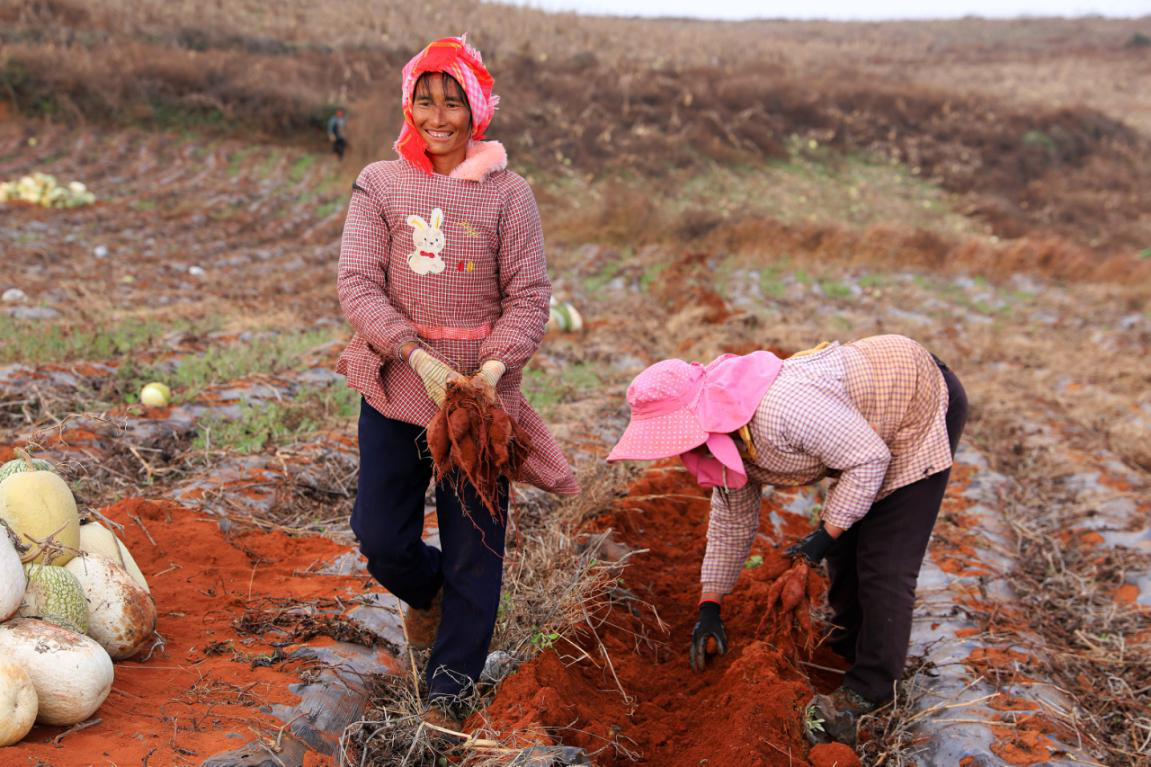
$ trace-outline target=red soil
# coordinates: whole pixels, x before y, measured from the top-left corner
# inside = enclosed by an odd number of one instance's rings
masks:
[[[851,748],[841,743],[820,744],[812,748],[809,757],[812,767],[859,767],[860,760]]]
[[[214,754],[241,747],[258,736],[273,744],[283,723],[259,711],[258,706],[298,701],[288,686],[299,682],[303,665],[290,662],[252,668],[252,658],[274,654],[276,635],[261,637],[238,633],[232,622],[265,598],[310,600],[366,591],[362,578],[316,576],[315,567],[345,552],[345,548],[321,537],[295,538],[277,533],[261,532],[224,536],[215,519],[172,503],[130,499],[101,510],[104,515],[124,526],[122,537],[149,580],[159,613],[157,630],[167,643],[146,660],[140,658],[118,663],[112,693],[96,714],[101,723],[65,736],[57,747],[52,741],[67,728],[35,727],[26,740],[6,753],[5,764],[43,763],[59,767],[86,767],[95,763],[160,767],[198,764]],[[310,756],[308,765],[331,764],[330,758]],[[395,661],[380,651],[380,665],[392,667]]]
[[[708,499],[681,468],[666,465],[647,472],[596,526],[614,528],[619,539],[630,547],[650,550],[630,558],[623,585],[655,608],[669,629],[665,635],[648,609],[615,605],[599,633],[603,649],[591,637],[572,637],[575,647],[563,640],[505,680],[485,714],[489,726],[506,736],[516,733],[524,743],[562,742],[598,752],[597,765],[631,765],[623,749],[640,754],[642,763],[673,767],[759,767],[808,764],[809,745],[802,735],[802,708],[814,692],[791,635],[770,615],[757,635],[772,582],[787,566],[773,545],[781,539],[766,513],[774,509],[791,527],[806,528],[772,502],[765,500],[760,539],[752,552],[763,557],[763,565],[746,569],[723,609],[730,645],[727,655],[711,660],[703,674],[690,671],[687,650],[696,615],[698,571],[706,543]],[[817,651],[815,662],[825,666],[838,662],[831,652]],[[835,673],[815,681],[824,692],[839,683]],[[468,725],[474,728],[482,724],[477,716]]]

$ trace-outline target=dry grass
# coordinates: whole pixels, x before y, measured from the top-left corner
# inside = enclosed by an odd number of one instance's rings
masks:
[[[518,664],[546,647],[565,645],[576,634],[594,637],[619,589],[617,582],[623,565],[602,559],[603,537],[584,539],[580,534],[588,520],[608,507],[634,473],[633,467],[597,464],[580,475],[583,494],[562,502],[537,493],[529,501],[516,504],[505,562],[505,579],[492,649],[509,653]],[[491,767],[510,763],[525,750],[503,745],[515,741],[514,734],[505,734],[499,742],[477,735],[451,734],[428,726],[419,718],[424,708],[419,664],[413,655],[411,675],[387,675],[376,680],[370,709],[363,720],[350,725],[341,738],[340,765],[391,766],[399,764],[433,766],[444,754],[469,767]],[[489,683],[479,683],[466,702],[471,709],[480,709],[493,688]],[[426,652],[419,660],[426,663]]]
[[[26,0],[0,13],[11,26],[0,54],[0,90],[20,111],[74,121],[97,120],[256,133],[319,146],[324,120],[336,104],[351,104],[351,154],[359,164],[387,155],[399,122],[394,85],[400,66],[424,37],[467,29],[487,53],[505,100],[492,134],[509,145],[516,166],[560,177],[640,174],[644,182],[629,184],[630,195],[641,195],[654,184],[672,193],[682,179],[664,178],[678,170],[693,174],[712,165],[761,167],[765,160],[787,158],[791,137],[818,141],[838,154],[864,152],[896,162],[958,196],[962,212],[985,221],[999,237],[1016,238],[1042,230],[1104,255],[1137,253],[1151,243],[1151,224],[1140,191],[1151,185],[1151,141],[1128,120],[1131,105],[1113,98],[1092,109],[1085,90],[1076,69],[1044,82],[1045,102],[1020,102],[1018,77],[1010,90],[959,88],[939,74],[948,62],[969,68],[982,65],[990,82],[998,65],[1050,67],[1070,54],[1092,65],[1138,67],[1139,51],[1123,47],[1140,23],[1096,21],[972,22],[866,25],[866,35],[851,25],[759,23],[741,25],[574,17],[509,7],[441,0],[418,9],[367,6],[346,0],[320,6],[290,1],[274,15],[256,3],[154,2]],[[938,74],[914,77],[927,64]]]

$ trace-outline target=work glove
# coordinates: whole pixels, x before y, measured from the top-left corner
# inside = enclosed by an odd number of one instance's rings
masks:
[[[814,531],[785,550],[785,554],[791,557],[803,557],[809,565],[817,565],[823,560],[834,541],[821,522]]]
[[[494,402],[496,397],[495,388],[506,371],[506,365],[502,362],[494,359],[485,361],[478,372],[471,379],[472,383],[481,389],[488,398]]]
[[[445,363],[421,349],[417,348],[408,356],[408,363],[421,379],[428,395],[438,408],[443,405],[446,393],[446,386],[449,380],[459,377],[459,374]]]
[[[727,638],[723,622],[720,616],[720,604],[712,601],[705,601],[699,605],[699,616],[693,631],[690,652],[690,664],[692,669],[697,672],[703,671],[706,658],[709,639],[714,639],[719,656],[725,654],[727,649]]]

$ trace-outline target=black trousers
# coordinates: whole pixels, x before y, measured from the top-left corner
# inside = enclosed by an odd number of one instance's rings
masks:
[[[483,669],[495,625],[502,583],[505,523],[493,519],[466,482],[459,497],[449,477],[434,488],[441,548],[430,547],[422,540],[425,495],[434,472],[422,427],[387,418],[362,400],[359,422],[360,465],[357,495],[350,523],[368,563],[369,572],[389,591],[414,608],[427,608],[442,587],[443,591],[443,617],[427,668],[429,698],[464,694]],[[500,498],[501,520],[506,520],[508,493],[505,485]]]
[[[831,637],[831,647],[853,664],[844,679],[844,685],[874,701],[886,701],[893,696],[894,683],[902,676],[909,645],[917,579],[950,474],[949,468],[899,489],[873,505],[866,515],[838,538],[826,557],[831,582],[828,595],[836,628]],[[967,395],[955,374],[940,362],[949,397],[946,421],[951,451],[954,455],[967,418]]]

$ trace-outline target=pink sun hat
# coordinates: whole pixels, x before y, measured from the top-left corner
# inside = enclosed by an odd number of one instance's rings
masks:
[[[685,455],[685,464],[703,486],[726,485],[737,489],[747,482],[746,473],[737,448],[729,435],[749,422],[764,395],[779,374],[783,362],[771,352],[760,351],[744,356],[724,354],[706,366],[677,359],[664,360],[647,368],[634,379],[626,393],[632,416],[627,428],[606,460],[652,460],[685,454],[706,443],[710,456]]]

